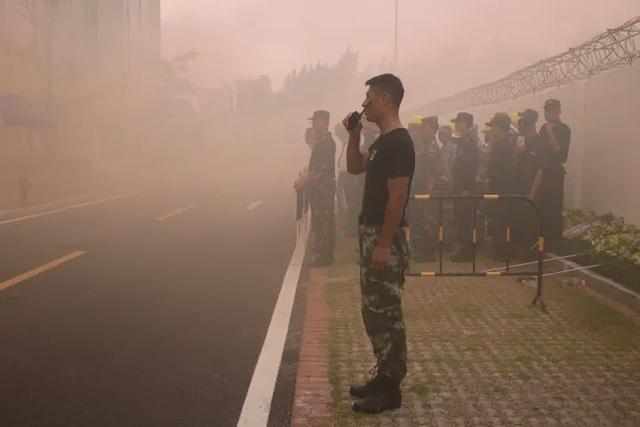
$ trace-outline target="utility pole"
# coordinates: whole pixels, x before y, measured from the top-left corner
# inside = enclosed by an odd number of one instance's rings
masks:
[[[399,4],[399,0],[395,0],[395,33],[394,54],[394,67],[397,71],[398,63],[398,22]]]

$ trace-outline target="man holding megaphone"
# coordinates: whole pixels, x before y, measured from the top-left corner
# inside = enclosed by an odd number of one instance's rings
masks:
[[[408,224],[406,211],[415,165],[415,154],[413,141],[399,119],[399,110],[404,94],[404,89],[401,80],[392,74],[384,74],[366,81],[367,90],[362,113],[355,112],[347,116],[342,123],[349,132],[347,152],[347,171],[352,174],[366,174],[359,230],[362,304],[362,312],[365,328],[371,342],[377,362],[373,370],[374,377],[365,384],[351,387],[350,394],[360,399],[352,405],[355,412],[376,413],[401,407],[400,384],[407,371],[406,335],[402,311],[402,298],[405,279],[404,275],[409,263]],[[377,125],[381,134],[365,153],[360,152],[361,122],[362,116]]]

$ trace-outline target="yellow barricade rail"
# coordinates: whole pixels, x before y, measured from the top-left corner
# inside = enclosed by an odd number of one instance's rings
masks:
[[[408,273],[407,276],[414,277],[535,277],[537,281],[536,295],[532,303],[540,308],[543,312],[547,312],[545,304],[542,298],[543,272],[543,265],[545,245],[544,243],[542,217],[540,209],[536,204],[526,196],[506,194],[458,195],[441,195],[419,194],[412,197],[414,202],[434,202],[439,204],[438,248],[438,271],[413,273]],[[477,271],[476,255],[478,243],[477,216],[476,208],[478,201],[494,202],[499,200],[508,201],[519,201],[528,204],[537,217],[538,239],[537,246],[538,250],[537,265],[537,271],[512,271],[509,258],[505,262],[504,271],[493,270],[481,272]],[[449,201],[459,201],[466,200],[471,201],[472,215],[472,272],[443,272],[443,255],[445,236],[444,213],[444,202]],[[510,244],[512,240],[512,231],[511,226],[507,224],[506,233],[506,243]]]

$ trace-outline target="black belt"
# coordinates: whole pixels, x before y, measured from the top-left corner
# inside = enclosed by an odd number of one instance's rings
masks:
[[[383,222],[379,221],[375,221],[363,214],[358,215],[359,225],[376,227],[375,226],[383,227]],[[399,225],[399,227],[408,227],[407,223],[403,220]]]
[[[371,218],[367,218],[364,214],[360,214],[358,218],[359,220],[359,225],[370,226],[382,226],[383,224],[378,221],[372,221]]]

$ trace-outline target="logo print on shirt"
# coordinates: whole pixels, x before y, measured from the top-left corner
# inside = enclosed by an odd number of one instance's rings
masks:
[[[372,162],[375,158],[377,154],[377,149],[373,149],[370,154],[369,159],[370,162]]]

